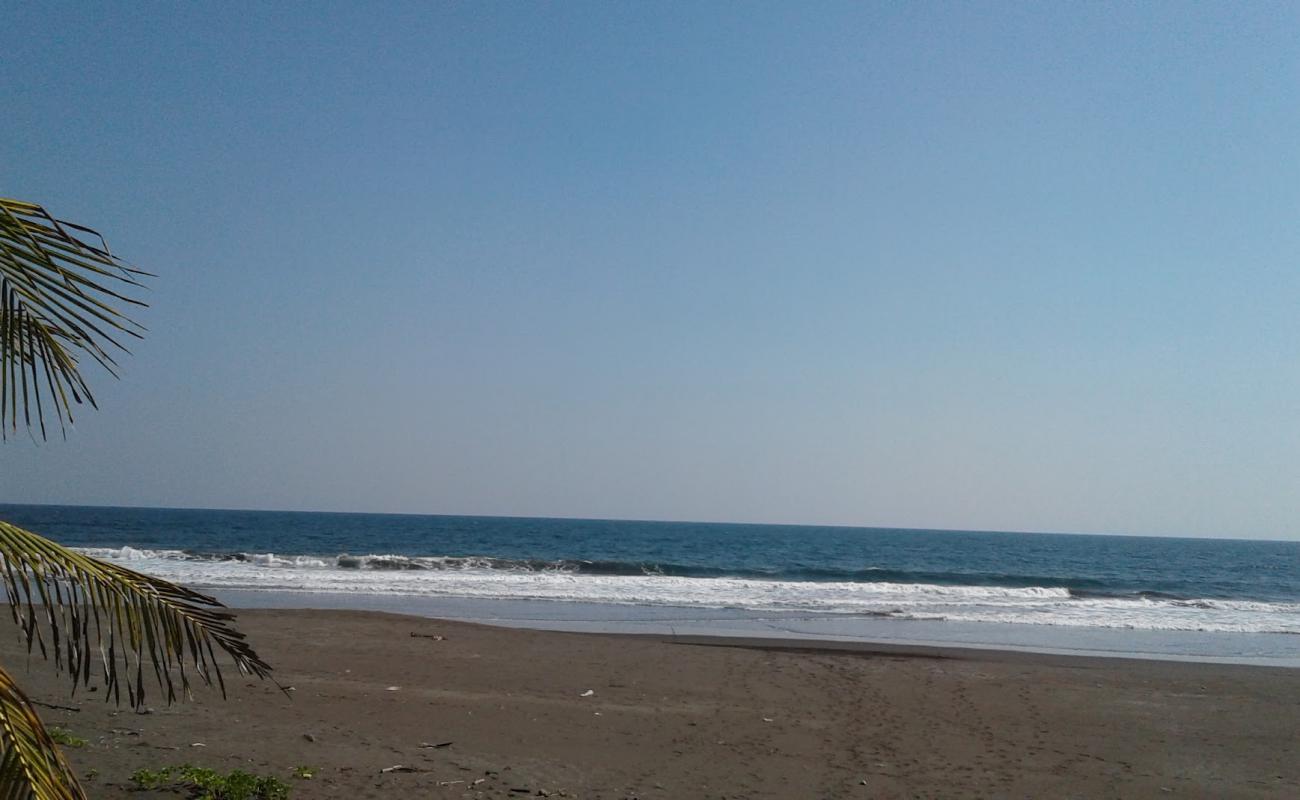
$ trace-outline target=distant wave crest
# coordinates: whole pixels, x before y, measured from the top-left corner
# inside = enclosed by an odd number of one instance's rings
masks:
[[[464,571],[481,570],[530,573],[534,572],[600,576],[655,576],[705,578],[717,577],[786,581],[931,584],[943,586],[1035,588],[1061,582],[1048,576],[959,572],[913,571],[870,567],[854,570],[800,567],[779,570],[733,569],[672,563],[571,559],[548,560],[544,559],[438,555],[418,556],[392,554],[288,555],[265,553],[153,550],[123,547],[119,548],[80,548],[81,552],[101,558],[126,561],[155,559],[208,562],[238,562],[267,567],[291,569],[326,569],[404,571]],[[1079,596],[1111,596],[1100,583],[1081,579],[1061,588]]]
[[[516,559],[482,556],[414,556],[393,554],[289,555],[270,553],[208,553],[123,547],[81,549],[88,555],[130,565],[168,579],[200,587],[359,594],[443,596],[830,613],[915,620],[940,620],[1166,630],[1300,633],[1300,604],[1217,598],[1184,597],[1153,590],[1117,591],[1091,581],[1066,582],[1040,576],[903,571],[868,567],[859,570],[795,569],[776,571],[726,571],[680,564],[635,563],[614,561]]]

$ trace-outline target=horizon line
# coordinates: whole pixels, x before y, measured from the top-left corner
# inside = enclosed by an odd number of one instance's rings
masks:
[[[925,533],[1000,533],[1018,535],[1072,536],[1093,536],[1131,538],[1300,543],[1300,538],[1268,538],[1205,536],[1181,534],[1154,534],[1111,532],[1088,532],[1052,530],[1012,530],[977,528],[918,527],[885,525],[861,525],[837,523],[745,522],[738,521],[568,516],[562,515],[491,514],[390,511],[349,511],[309,509],[208,507],[168,505],[153,506],[80,503],[36,503],[0,502],[0,506],[11,506],[114,509],[125,510],[197,511],[247,513],[441,517],[523,520],[528,519],[562,521],[702,525],[713,525],[880,530]]]

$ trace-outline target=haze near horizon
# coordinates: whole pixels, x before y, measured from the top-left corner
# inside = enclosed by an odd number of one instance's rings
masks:
[[[118,254],[152,273],[146,337],[123,362],[123,380],[94,375],[100,411],[83,410],[67,439],[39,446],[21,437],[0,448],[0,502],[659,519],[1300,539],[1300,273],[1299,42],[1300,11],[1282,4],[1056,8],[863,4],[632,7],[577,3],[554,7],[396,5],[377,11],[334,5],[144,8],[14,7],[0,41],[6,64],[0,191],[101,231]]]

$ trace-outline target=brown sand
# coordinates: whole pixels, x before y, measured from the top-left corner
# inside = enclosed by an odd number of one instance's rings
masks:
[[[239,620],[293,698],[268,685],[233,677],[227,702],[215,691],[197,690],[195,702],[165,708],[155,691],[152,713],[138,714],[99,702],[103,690],[69,699],[66,684],[37,660],[19,674],[35,699],[81,710],[42,709],[47,721],[90,741],[70,754],[92,797],[173,797],[171,793],[131,792],[128,777],[135,769],[181,763],[273,774],[293,783],[294,797],[517,798],[531,796],[598,798],[1185,797],[1300,797],[1300,670],[875,646],[830,650],[800,645],[721,646],[660,638],[519,631],[369,612],[246,611]],[[289,777],[297,764],[320,768],[309,782]],[[11,643],[1,651],[5,664],[22,664],[21,649]],[[380,771],[398,764],[418,772]]]

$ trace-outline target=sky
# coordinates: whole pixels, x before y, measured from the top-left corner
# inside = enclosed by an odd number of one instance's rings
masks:
[[[1300,7],[1293,4],[423,3],[15,4],[0,31],[0,196],[23,198],[103,233],[117,254],[154,274],[139,320],[149,328],[116,381],[94,374],[100,411],[82,413],[66,441],[19,438],[0,447],[0,502],[17,502],[698,520],[1300,539]]]

